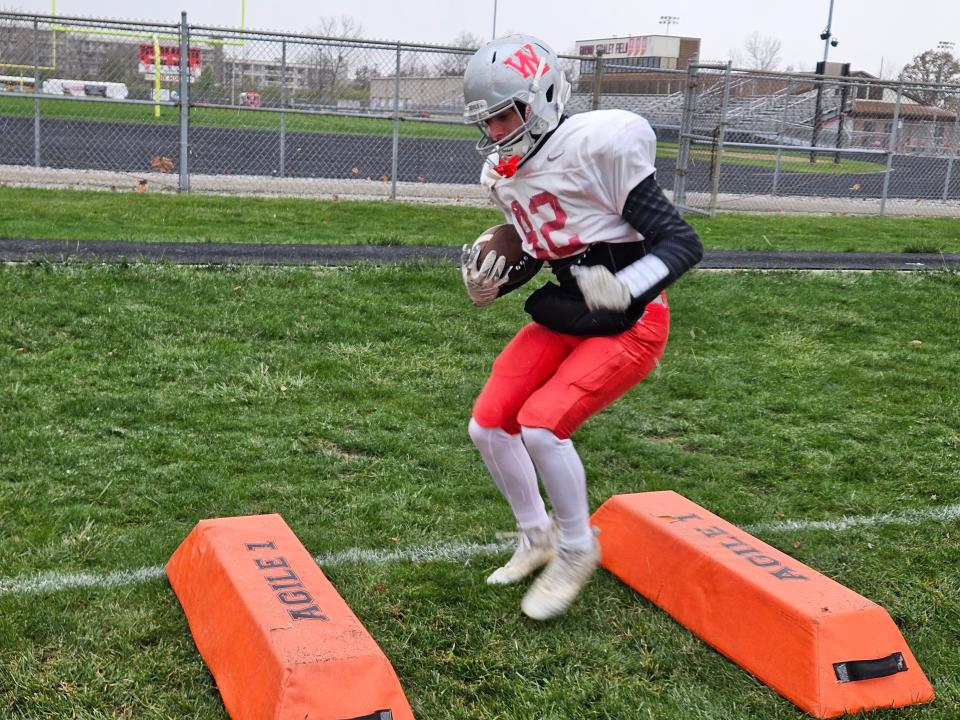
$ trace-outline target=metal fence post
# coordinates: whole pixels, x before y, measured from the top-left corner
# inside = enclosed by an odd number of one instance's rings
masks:
[[[788,90],[785,94],[784,109],[781,118],[778,130],[777,145],[783,145],[783,140],[788,113],[790,105],[790,98],[794,85],[792,84],[786,89]],[[771,194],[777,195],[782,161],[782,148],[778,147],[776,153],[776,157]]]
[[[732,62],[727,61],[724,79],[724,86],[718,124],[716,131],[716,142],[713,155],[713,161],[711,171],[711,195],[709,211],[712,218],[716,212],[722,162],[723,150],[727,120],[727,110],[729,101],[730,87],[732,80],[731,72]]]
[[[891,131],[888,141],[887,157],[886,168],[884,176],[880,208],[880,216],[884,215],[888,195],[890,178],[892,171],[893,158],[896,150],[896,144],[903,89],[902,80],[898,87],[894,113]]]
[[[951,139],[951,144],[953,151],[948,160],[942,200],[947,203],[949,196],[949,190],[954,162],[957,157],[960,146],[960,134],[960,110],[955,110],[955,119]]]
[[[595,110],[599,109],[600,103],[602,70],[603,66],[603,48],[597,48],[595,53],[593,85],[592,92],[592,104],[591,109]]]
[[[819,74],[816,81],[817,85],[815,107],[813,121],[811,144],[810,161],[813,165],[818,162],[817,146],[819,141],[820,126],[822,118],[822,101],[823,95],[824,75]],[[826,72],[825,63],[824,64],[824,73]]]
[[[843,133],[845,120],[847,113],[847,109],[849,89],[849,79],[842,85],[838,123],[837,134],[835,146],[838,151],[842,147],[843,141]],[[834,160],[834,164],[840,164],[841,160],[840,153],[835,151]]]
[[[33,24],[33,54],[34,76],[34,166],[40,166],[40,160],[41,156],[40,147],[40,94],[41,88],[39,72],[39,30],[38,21],[35,17]]]
[[[394,99],[392,153],[391,186],[391,199],[396,200],[397,179],[398,169],[399,137],[399,126],[400,120],[399,113],[400,91],[401,51],[401,45],[398,41],[396,49]]]
[[[189,167],[188,159],[189,153],[189,83],[190,79],[189,56],[189,27],[187,21],[187,14],[184,10],[181,15],[180,34],[180,69],[179,74],[180,134],[179,192],[189,192],[190,188]]]
[[[24,76],[17,94],[25,104],[19,160],[32,168],[56,165],[127,172],[144,166],[143,141],[156,133],[147,125],[107,121],[165,106],[178,114],[149,161],[153,170],[165,171],[171,188],[190,193],[193,172],[216,175],[248,173],[284,178],[307,173],[330,185],[348,180],[363,188],[380,176],[380,197],[397,202],[409,199],[412,182],[472,183],[475,175],[469,147],[450,147],[448,168],[434,169],[429,152],[460,119],[455,103],[461,89],[448,78],[466,59],[462,48],[410,45],[398,40],[378,41],[208,27],[189,21],[189,12],[168,23],[81,19],[0,12],[0,53],[19,53],[22,58],[2,58]],[[657,164],[674,166],[661,181],[680,212],[709,215],[728,210],[735,192],[741,209],[766,211],[785,196],[816,211],[823,196],[849,203],[850,212],[885,214],[903,213],[901,198],[908,196],[946,215],[957,215],[960,177],[960,113],[909,111],[913,93],[933,92],[950,107],[960,98],[958,85],[913,82],[906,77],[885,81],[816,72],[807,74],[737,70],[735,84],[731,65],[706,63],[694,56],[678,70],[644,75],[639,70],[620,84],[617,59],[601,53],[582,59],[580,110],[622,104],[646,115],[674,156]],[[312,118],[342,115],[391,120],[386,143],[361,142],[345,177],[336,177],[344,149],[298,133],[300,112]],[[882,165],[881,188],[830,175],[835,159],[861,158]],[[156,72],[162,56],[151,51],[151,37],[166,38],[183,60],[174,76]],[[194,91],[200,111],[216,113],[222,130],[206,141],[193,135]],[[54,77],[83,76],[67,90],[88,97],[66,102],[51,95]],[[900,99],[872,117],[849,115],[852,102]],[[69,116],[70,140],[61,153],[55,146],[51,114]],[[144,78],[174,80],[173,102],[150,97]],[[428,139],[399,141],[421,113],[436,130]],[[800,182],[791,170],[791,158],[804,164],[811,153],[821,164]],[[744,167],[755,152],[776,161],[768,176]],[[817,147],[811,146],[811,118],[818,89],[821,95]],[[252,128],[279,115],[277,142]],[[207,47],[203,77],[198,79],[196,43]],[[75,53],[61,52],[64,33],[76,36]],[[116,62],[121,52],[130,61],[135,49],[144,67]],[[668,97],[634,97],[645,91],[674,92]],[[232,90],[246,95],[228,110]],[[357,75],[343,94],[344,73]],[[839,104],[842,127],[831,125]],[[113,133],[111,145],[103,142],[102,130]],[[405,183],[401,188],[401,150]]]
[[[280,117],[279,176],[285,178],[286,133],[286,124],[285,109],[287,104],[286,91],[287,43],[285,38],[281,44],[281,65],[280,88],[280,102],[281,108]]]
[[[682,208],[686,205],[686,178],[688,170],[691,140],[697,93],[698,71],[698,56],[694,55],[690,59],[687,70],[686,86],[678,140],[678,154],[674,174],[674,204]]]

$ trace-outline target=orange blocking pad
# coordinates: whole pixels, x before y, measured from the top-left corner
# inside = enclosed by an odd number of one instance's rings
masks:
[[[899,707],[933,700],[934,691],[888,613],[882,607],[795,560],[674,492],[661,491],[614,496],[594,513],[592,523],[601,528],[602,565],[712,646],[814,717],[825,718],[882,707]]]
[[[204,520],[198,523],[167,563],[167,576],[183,607],[196,645],[214,676],[229,716],[236,720],[413,720],[413,714],[390,662],[281,517],[273,514]]]

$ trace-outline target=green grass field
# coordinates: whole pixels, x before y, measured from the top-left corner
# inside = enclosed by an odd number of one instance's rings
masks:
[[[109,122],[138,123],[154,125],[178,125],[180,121],[180,107],[163,105],[157,117],[154,105],[80,100],[41,100],[41,117]],[[387,119],[325,115],[300,111],[285,112],[285,123],[287,132],[303,132],[382,136],[391,136],[393,132],[393,120]],[[274,111],[234,108],[191,106],[190,111],[190,124],[198,126],[268,130],[280,130],[280,113]],[[419,121],[403,118],[398,132],[405,137],[477,140],[478,134],[476,128],[462,124]],[[0,93],[0,116],[32,117],[34,113],[34,102],[33,98],[5,97]]]
[[[373,202],[151,194],[17,188],[0,186],[0,237],[34,239],[196,242],[293,243],[459,246],[487,227],[504,221],[497,210],[473,207],[393,204]],[[722,214],[712,219],[690,216],[689,220],[710,250],[808,251],[960,252],[960,224],[949,218],[920,218],[769,216]]]
[[[455,267],[426,263],[378,267],[181,267],[164,264],[37,263],[0,266],[0,542],[0,717],[17,719],[226,719],[215,685],[194,646],[180,606],[159,569],[199,519],[278,511],[312,554],[326,558],[357,547],[386,555],[494,542],[513,522],[465,432],[471,404],[497,351],[524,321],[525,288],[478,312],[467,302]],[[960,364],[960,276],[954,273],[691,272],[670,293],[674,327],[662,367],[574,436],[587,468],[591,508],[616,493],[673,489],[781,549],[887,608],[939,694],[933,704],[869,714],[879,720],[954,720],[960,701],[960,531],[960,432],[956,369]],[[598,572],[568,616],[544,626],[522,618],[518,605],[525,587],[490,588],[482,580],[508,554],[453,554],[453,560],[331,561],[323,569],[393,662],[418,719],[649,718],[653,720],[800,720],[806,716],[603,570]],[[482,210],[451,227],[468,210],[278,201],[268,238],[279,239],[284,217],[299,234],[329,218],[318,241],[359,241],[356,217],[405,236],[423,212],[437,242],[485,222]],[[788,244],[837,242],[853,228],[865,246],[934,233],[929,220],[859,225],[837,217],[794,226],[730,217],[698,229],[713,247],[777,226]],[[52,209],[36,232],[59,238],[102,220],[100,239],[124,234],[109,216],[124,196],[94,193],[107,210],[95,217],[36,191],[1,190],[4,210],[30,202]],[[195,217],[203,240],[233,240],[214,230],[216,209],[201,198],[138,197],[173,221],[170,240],[189,240],[184,217]],[[849,529],[776,529],[777,522],[835,520],[852,516],[868,520]],[[265,217],[271,202],[239,199],[220,210]],[[129,206],[128,228],[144,216],[141,204]]]

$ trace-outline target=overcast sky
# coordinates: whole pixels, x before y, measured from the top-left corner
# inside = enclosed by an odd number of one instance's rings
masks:
[[[362,28],[364,38],[449,45],[464,30],[485,40],[490,38],[494,25],[495,3],[497,36],[513,31],[533,33],[562,53],[572,51],[575,40],[633,35],[666,34],[666,27],[658,22],[665,14],[679,18],[668,34],[702,38],[702,59],[723,61],[734,51],[742,50],[746,36],[753,32],[782,41],[780,69],[789,65],[798,70],[809,70],[823,57],[824,43],[818,37],[827,24],[830,0],[671,0],[593,0],[538,2],[515,0],[475,0],[471,2],[441,2],[429,0],[246,0],[246,28],[306,33],[322,18],[352,17]],[[890,76],[921,51],[937,47],[939,41],[955,42],[954,54],[960,54],[960,0],[835,0],[832,30],[840,45],[830,48],[829,60],[852,63],[853,69]],[[180,10],[186,10],[190,21],[199,24],[233,27],[240,25],[242,0],[180,0],[172,3],[134,2],[127,0],[57,0],[57,13],[63,15],[177,22]],[[0,9],[51,14],[51,0],[0,0]]]

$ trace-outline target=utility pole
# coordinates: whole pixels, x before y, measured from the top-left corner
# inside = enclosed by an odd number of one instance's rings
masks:
[[[834,4],[834,0],[830,0],[827,25],[824,31],[819,35],[824,42],[824,51],[822,65],[818,70],[817,74],[821,76],[818,81],[811,145],[810,162],[815,164],[817,160],[817,153],[816,148],[820,129],[822,110],[823,77],[827,72],[827,63],[830,45],[835,47],[838,43],[837,39],[832,36],[832,19]]]
[[[838,44],[836,40],[831,41],[832,35],[831,31],[832,23],[832,17],[834,5],[834,0],[830,0],[827,25],[825,30],[820,36],[824,41],[824,50],[823,61],[825,66],[828,59],[829,49],[831,45],[835,46]]]

